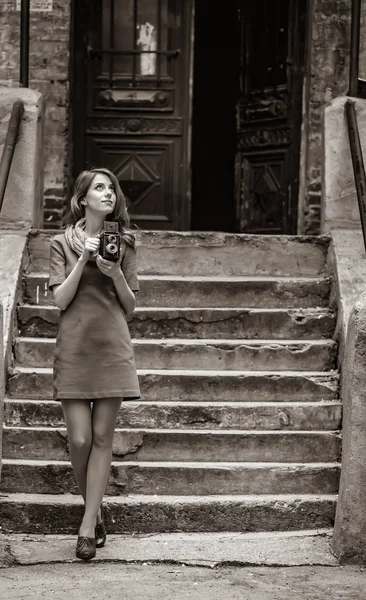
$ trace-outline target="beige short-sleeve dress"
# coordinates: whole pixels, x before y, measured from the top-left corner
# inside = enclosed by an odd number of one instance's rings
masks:
[[[125,314],[119,301],[112,279],[100,272],[93,257],[85,266],[74,298],[65,311],[61,311],[60,320],[55,349],[53,379],[55,400],[68,399],[90,399],[120,397],[131,400],[141,397],[135,363],[133,348]],[[49,287],[62,283],[74,267],[79,257],[68,245],[63,233],[55,236],[51,242]],[[139,291],[136,268],[136,250],[123,243],[121,268],[128,284],[133,292]]]

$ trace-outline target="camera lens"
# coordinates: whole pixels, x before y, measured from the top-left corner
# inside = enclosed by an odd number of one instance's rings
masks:
[[[111,254],[116,254],[118,250],[118,246],[114,243],[109,243],[106,247],[106,251]]]
[[[117,239],[115,235],[108,235],[108,242],[111,243],[116,243]]]

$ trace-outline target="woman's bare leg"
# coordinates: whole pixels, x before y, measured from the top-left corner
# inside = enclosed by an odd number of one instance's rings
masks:
[[[86,494],[87,467],[92,444],[92,413],[90,404],[87,400],[71,399],[61,401],[65,421],[68,435],[69,451],[70,460],[73,468],[80,492],[85,502]]]
[[[87,469],[85,511],[79,533],[81,536],[90,537],[94,537],[94,531],[96,523],[98,511],[102,502],[109,474],[112,455],[113,437],[116,425],[117,417],[121,402],[121,398],[110,398],[108,399],[99,399],[94,401],[92,416],[92,445],[89,457]]]

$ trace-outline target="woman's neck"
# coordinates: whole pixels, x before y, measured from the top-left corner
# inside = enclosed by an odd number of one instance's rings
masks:
[[[103,217],[101,218],[97,215],[90,214],[86,213],[85,217],[86,219],[85,228],[85,232],[88,237],[97,237],[101,233],[103,229],[104,221]]]

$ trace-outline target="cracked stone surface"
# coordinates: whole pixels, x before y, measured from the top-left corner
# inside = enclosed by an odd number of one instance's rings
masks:
[[[199,274],[216,273],[229,275],[234,274],[242,274],[244,265],[247,272],[259,274],[263,273],[288,275],[303,274],[314,274],[323,272],[326,254],[330,239],[330,236],[260,236],[241,234],[230,234],[219,232],[172,232],[170,231],[150,232],[138,231],[137,236],[139,267],[140,273],[169,273],[174,272],[184,274]],[[49,256],[47,252],[51,235],[34,233],[29,241],[30,254],[34,254],[30,268],[41,270],[48,264]]]
[[[283,493],[314,494],[336,494],[338,490],[340,466],[332,464],[326,465],[290,464],[252,463],[247,465],[242,463],[189,463],[173,462],[125,464],[113,461],[106,492],[107,497],[129,494],[187,495],[206,495],[215,494],[219,489],[221,494],[239,494],[244,491],[248,494],[279,494]],[[71,465],[65,462],[41,463],[34,461],[20,461],[16,464],[5,461],[2,467],[2,493],[43,493],[56,494],[68,493],[79,494]]]
[[[254,306],[258,308],[275,308],[283,306],[287,308],[327,307],[329,303],[330,285],[330,279],[325,277],[317,279],[302,280],[290,279],[281,281],[255,278],[241,281],[220,279],[213,281],[202,279],[177,278],[161,279],[155,278],[145,281],[141,276],[140,280],[141,288],[138,301],[140,306],[151,307],[203,307],[219,308],[225,306],[241,308],[245,306]],[[51,300],[47,284],[48,275],[38,275],[24,278],[24,302],[44,306],[50,304]]]
[[[341,441],[339,434],[333,432],[259,431],[220,431],[155,429],[142,431],[134,430],[116,430],[113,443],[113,456],[120,459],[154,461],[169,460],[192,461],[265,461],[270,460],[280,462],[316,462],[337,461],[340,453]],[[26,429],[6,428],[4,432],[3,458],[24,458],[24,448],[27,448],[27,458],[34,458],[54,460],[68,460],[68,452],[66,430],[56,429]]]
[[[140,372],[139,378],[142,397],[146,400],[197,401],[205,400],[218,401],[253,401],[254,397],[258,401],[283,401],[287,399],[300,401],[304,400],[333,399],[338,398],[338,381],[339,377],[336,371],[323,375],[293,372],[273,374],[255,372],[231,376],[219,374],[206,373],[197,371],[195,375],[176,372],[161,373]],[[52,378],[51,373],[36,372],[28,373],[15,371],[10,377],[8,383],[8,393],[10,397],[28,399],[35,398],[52,399]]]
[[[126,402],[122,406],[118,416],[118,427],[139,428],[143,427],[150,428],[160,427],[165,428],[182,429],[193,426],[197,429],[258,429],[275,430],[279,429],[336,430],[340,428],[342,415],[342,406],[339,402],[303,404],[295,403],[293,407],[289,402],[284,409],[282,403],[262,404],[257,405],[237,403],[173,403],[140,403]],[[26,401],[6,400],[5,405],[5,421],[10,426],[40,426],[57,427],[65,425],[61,407],[59,403],[35,401]]]
[[[335,367],[337,345],[333,340],[295,341],[248,340],[247,342],[240,340],[181,340],[177,339],[169,340],[147,340],[141,339],[133,341],[136,363],[139,369],[153,369],[232,370],[238,371],[243,370],[258,371],[267,370],[270,363],[272,370],[328,371]],[[55,339],[27,339],[17,338],[15,345],[15,358],[19,366],[52,367]]]
[[[220,532],[227,531],[240,532],[278,531],[279,527],[283,530],[290,531],[333,527],[336,501],[336,495],[316,496],[267,496],[188,496],[138,496],[106,497],[106,505],[108,528],[109,533],[156,533],[184,531],[189,532]],[[65,494],[37,496],[38,504],[34,503],[35,498],[26,494],[16,494],[8,496],[0,496],[0,516],[3,533],[76,534],[82,517],[82,505],[79,497]]]

